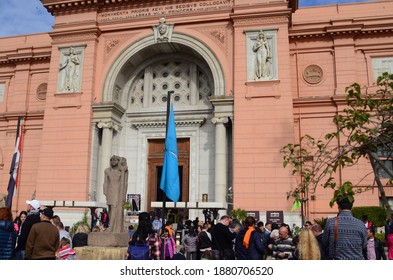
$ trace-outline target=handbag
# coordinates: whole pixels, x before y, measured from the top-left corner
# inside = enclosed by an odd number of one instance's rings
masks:
[[[147,241],[136,241],[134,245],[129,245],[128,250],[128,260],[149,260],[149,248],[150,248]]]

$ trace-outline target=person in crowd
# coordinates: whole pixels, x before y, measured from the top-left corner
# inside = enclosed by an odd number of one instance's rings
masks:
[[[386,256],[383,244],[382,243],[379,239],[375,237],[375,228],[372,226],[367,229],[367,239],[368,237],[367,244],[367,260],[382,260],[380,259],[386,260]]]
[[[279,228],[279,239],[275,240],[273,244],[269,245],[271,250],[272,250],[272,259],[275,260],[286,260],[292,258],[293,253],[295,249],[292,238],[289,236],[289,232],[287,227],[288,226],[284,225]]]
[[[285,223],[283,223],[279,226],[282,227],[283,227],[283,226],[287,228],[288,234],[289,237],[293,238],[293,234],[291,230],[289,225]]]
[[[279,238],[279,230],[277,229],[273,229],[270,234],[269,239],[266,245],[266,252],[267,258],[265,259],[272,259],[272,253],[273,255],[272,247],[275,242],[275,240],[278,240]]]
[[[61,220],[59,216],[58,215],[54,215],[52,219],[51,220],[52,224],[56,226],[57,223],[60,222],[61,222]]]
[[[212,258],[211,249],[212,251],[212,238],[210,232],[208,231],[209,227],[209,223],[204,223],[202,227],[202,231],[198,234],[198,247],[200,259],[204,259],[209,260]]]
[[[325,245],[323,243],[323,230],[321,226],[318,224],[316,223],[312,225],[311,230],[314,235],[315,236],[319,246],[320,252],[320,259],[323,260],[327,260],[325,249]]]
[[[260,228],[256,227],[255,226],[255,222],[256,224],[255,218],[251,216],[248,216],[245,221],[245,227],[247,230],[243,239],[243,245],[246,249],[247,255],[246,259],[249,260],[262,260],[262,256],[266,253],[266,249],[263,243],[263,234]]]
[[[159,235],[160,235],[162,228],[162,222],[159,217],[159,216],[156,215],[153,222],[152,221],[152,226],[155,232]]]
[[[165,224],[165,229],[169,230],[168,231],[169,237],[170,235],[173,239],[174,234],[173,233],[173,225],[171,221],[167,221]]]
[[[213,259],[231,260],[235,260],[235,256],[233,248],[233,241],[236,237],[236,235],[240,229],[239,227],[235,227],[232,233],[229,228],[231,221],[230,216],[224,215],[220,217],[220,222],[213,226],[211,230],[212,240],[212,249],[216,251],[213,252]]]
[[[133,225],[129,225],[128,228],[128,233],[130,238],[132,238],[133,235],[135,231],[134,230],[134,226]]]
[[[56,260],[56,253],[59,248],[60,242],[58,229],[50,222],[53,217],[53,210],[50,208],[46,208],[40,211],[40,216],[41,222],[33,225],[29,234],[26,244],[25,259],[38,260]]]
[[[386,243],[388,235],[390,231],[390,230],[393,226],[393,215],[392,213],[390,218],[389,216],[386,220],[385,229],[385,243]]]
[[[367,244],[367,237],[366,228],[363,222],[353,216],[351,210],[353,206],[353,200],[352,202],[346,197],[336,201],[339,212],[337,217],[329,218],[327,221],[324,231],[323,238],[323,242],[328,249],[328,259],[347,260],[363,260],[365,259]],[[335,227],[337,231],[336,238],[335,239]]]
[[[186,251],[186,256],[187,260],[196,260],[197,258],[197,231],[193,228],[195,227],[191,227],[188,232],[183,238],[182,240],[182,244],[184,247]]]
[[[14,250],[16,242],[17,234],[15,231],[14,226],[13,220],[12,213],[10,209],[6,207],[1,207],[0,210],[0,260],[11,260],[14,256]]]
[[[78,260],[79,258],[77,255],[75,250],[71,248],[70,240],[67,238],[63,237],[60,241],[60,248],[57,253],[56,255],[56,259],[59,260]]]
[[[96,210],[92,212],[92,228],[93,228],[99,224],[99,218],[98,209],[94,209]]]
[[[390,230],[387,237],[386,246],[388,249],[388,258],[389,260],[393,260],[393,226],[389,228],[391,229]]]
[[[306,221],[304,225],[303,229],[310,230],[312,226],[312,223],[310,221]]]
[[[39,223],[40,223],[40,215],[39,211],[41,206],[41,203],[37,200],[28,200],[26,201],[27,207],[27,211],[26,211],[28,214],[25,221],[21,227],[19,231],[19,234],[17,240],[17,244],[15,249],[16,259],[20,260],[24,260],[25,258],[25,253],[26,243],[31,229],[34,224]]]
[[[194,229],[198,229],[197,228],[199,224],[199,217],[196,217],[194,221],[192,223],[192,227],[193,225]]]
[[[19,215],[14,220],[14,227],[17,234],[19,234],[22,224],[23,224],[27,217],[27,211],[20,211]]]
[[[149,258],[153,260],[160,260],[161,252],[161,239],[157,232],[152,228],[152,224],[151,222],[149,213],[145,212],[139,213],[138,222],[138,226],[129,242],[129,245],[134,245],[138,242],[146,242],[149,246]]]
[[[264,227],[264,223],[261,221],[260,220],[257,224],[257,226],[262,233],[262,241],[265,248],[265,252],[262,257],[262,259],[266,259],[267,255],[267,250],[266,250],[268,242],[270,238],[270,231]],[[269,233],[266,233],[267,232]]]
[[[362,218],[362,220],[366,228],[367,229],[373,227],[374,229],[374,225],[370,220],[369,222],[368,215],[363,215]]]
[[[190,217],[186,216],[185,219],[186,220],[185,225],[186,229],[189,229],[192,225],[192,220],[188,218]]]
[[[186,249],[183,247],[182,246],[179,250],[179,252],[175,253],[173,256],[172,260],[186,260],[185,253],[186,253]]]
[[[64,224],[61,222],[56,222],[55,225],[59,231],[59,236],[61,241],[63,238],[67,238],[70,242],[70,246],[72,247],[72,239],[69,233],[69,232],[64,229]]]
[[[247,260],[248,254],[247,250],[243,244],[244,237],[248,229],[247,226],[242,226],[238,232],[236,236],[235,243],[234,252],[235,250],[235,258],[238,260]]]
[[[320,248],[317,240],[315,236],[312,231],[308,229],[303,229],[298,236],[298,240],[295,251],[293,255],[293,259],[304,260],[320,260],[321,258]]]
[[[80,224],[77,228],[75,232],[75,234],[72,238],[72,242],[73,248],[77,247],[81,247],[89,245],[88,244],[88,234],[89,230],[86,225]]]
[[[102,212],[100,214],[100,222],[104,229],[106,229],[109,227],[110,219],[109,221],[109,216],[108,212],[106,208],[103,208]]]
[[[166,226],[164,229],[164,231],[161,237],[161,259],[164,260],[171,260],[176,252],[176,244],[172,236],[170,235],[169,230]]]

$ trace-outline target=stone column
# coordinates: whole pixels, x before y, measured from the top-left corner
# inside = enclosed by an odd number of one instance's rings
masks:
[[[118,126],[111,121],[105,122],[100,121],[96,124],[98,128],[102,129],[102,138],[100,164],[98,177],[99,179],[97,184],[96,197],[96,201],[102,202],[106,202],[106,198],[103,193],[104,171],[108,166],[109,168],[112,149],[113,130],[117,131]]]
[[[227,186],[227,146],[226,131],[225,124],[228,123],[228,117],[212,117],[212,123],[215,124],[215,202],[226,202]]]

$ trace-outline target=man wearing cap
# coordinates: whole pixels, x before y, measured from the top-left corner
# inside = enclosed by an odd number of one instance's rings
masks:
[[[26,201],[27,205],[27,210],[28,214],[27,217],[20,230],[20,233],[17,240],[17,245],[15,249],[16,254],[16,258],[19,260],[24,260],[25,258],[25,249],[28,236],[33,225],[40,222],[40,217],[39,210],[41,205],[39,201],[37,200],[28,200]]]
[[[60,242],[58,229],[51,223],[50,219],[53,218],[53,210],[50,208],[46,208],[40,211],[40,216],[41,222],[33,225],[32,227],[26,243],[25,259],[38,260],[56,260],[56,253],[59,248]]]

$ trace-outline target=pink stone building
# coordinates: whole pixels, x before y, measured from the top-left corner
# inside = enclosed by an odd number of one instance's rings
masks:
[[[33,196],[49,205],[102,207],[105,203],[102,187],[104,170],[113,154],[127,158],[129,169],[128,194],[138,194],[142,211],[150,211],[159,206],[162,197],[157,187],[162,169],[167,91],[172,90],[179,149],[179,167],[181,178],[181,200],[175,207],[179,213],[202,217],[202,208],[222,208],[221,213],[234,208],[241,208],[258,215],[266,222],[266,211],[282,211],[285,223],[301,223],[300,211],[290,212],[294,200],[287,200],[286,194],[297,181],[282,164],[280,148],[307,133],[317,138],[334,129],[332,117],[343,109],[346,86],[355,82],[371,86],[380,72],[393,71],[393,1],[298,8],[297,1],[242,0],[134,1],[40,0],[46,9],[55,16],[55,23],[50,33],[0,38],[0,172],[1,192],[6,192],[18,116],[24,117],[24,138],[18,190],[13,202],[14,215],[25,209],[25,201]],[[319,190],[314,194],[310,194],[304,208],[306,219],[333,215],[337,210],[328,206],[332,191]],[[339,180],[358,180],[371,169],[365,161],[353,169],[339,173]],[[357,197],[355,205],[379,205],[378,190],[374,189]],[[69,222],[80,219],[82,208],[57,207],[57,211]],[[392,200],[393,192],[387,189],[387,194]],[[362,182],[362,188],[373,182]]]

